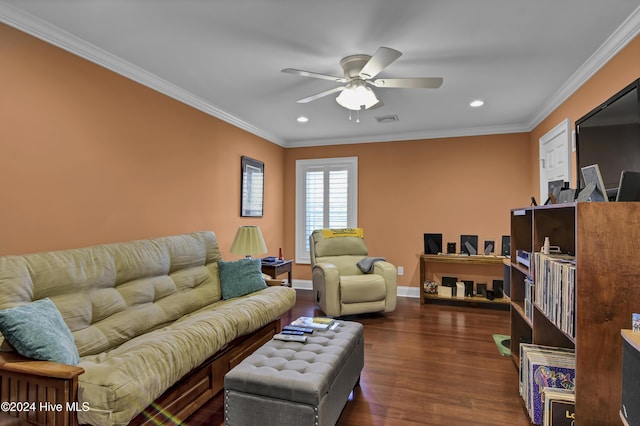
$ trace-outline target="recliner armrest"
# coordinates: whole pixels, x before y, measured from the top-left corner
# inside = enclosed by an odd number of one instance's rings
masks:
[[[329,263],[318,263],[313,266],[312,271],[312,275],[315,277],[321,278],[323,282],[323,286],[335,284],[337,286],[339,282],[340,274],[339,270],[335,264]]]
[[[329,316],[334,316],[339,315],[340,309],[340,291],[339,287],[340,277],[339,271],[336,265],[331,263],[316,263],[312,269],[312,276],[314,291],[314,298],[321,306],[325,307],[325,314]]]
[[[377,261],[373,263],[373,273],[378,274],[385,276],[385,280],[388,276],[391,277],[397,277],[397,271],[396,266],[386,261]]]
[[[387,290],[385,302],[385,312],[391,312],[395,310],[397,301],[397,269],[394,265],[386,261],[378,261],[374,263],[374,268],[373,273],[378,274],[383,276],[385,281]]]

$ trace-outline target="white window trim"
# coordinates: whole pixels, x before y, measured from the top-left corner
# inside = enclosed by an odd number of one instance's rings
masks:
[[[305,230],[306,223],[305,200],[306,198],[304,181],[307,169],[311,167],[326,166],[343,166],[349,169],[349,178],[348,196],[350,200],[355,200],[348,214],[348,219],[349,227],[357,227],[357,217],[358,157],[340,157],[338,158],[329,158],[305,160],[296,160],[296,222],[295,239],[296,245],[296,263],[305,264],[310,264],[310,254],[306,251]]]

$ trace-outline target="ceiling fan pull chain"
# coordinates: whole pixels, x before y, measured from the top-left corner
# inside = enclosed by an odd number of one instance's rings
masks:
[[[356,111],[356,123],[360,123],[359,115],[359,111],[360,110]]]

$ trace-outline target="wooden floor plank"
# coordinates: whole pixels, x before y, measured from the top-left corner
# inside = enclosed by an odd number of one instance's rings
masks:
[[[492,337],[493,334],[509,334],[509,312],[478,308],[449,306],[433,304],[421,305],[418,299],[398,298],[397,310],[390,314],[361,315],[345,318],[365,324],[365,364],[360,384],[352,394],[338,422],[342,426],[413,425],[446,426],[467,424],[493,426],[531,426],[519,392],[517,371],[511,359],[500,355]],[[223,396],[221,392],[186,421],[184,425],[224,425]],[[321,316],[322,314],[313,304],[311,291],[297,290],[297,305],[283,318],[282,323],[286,324],[299,316]]]

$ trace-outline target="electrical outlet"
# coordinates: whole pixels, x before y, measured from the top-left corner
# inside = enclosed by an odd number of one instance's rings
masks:
[[[402,276],[404,274],[404,270],[403,266],[399,266],[398,265],[397,270],[398,275]]]

